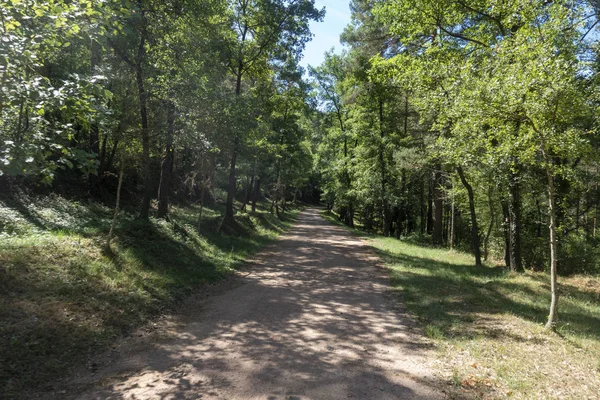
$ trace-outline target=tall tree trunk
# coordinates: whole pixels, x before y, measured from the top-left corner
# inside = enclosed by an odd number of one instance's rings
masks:
[[[236,133],[234,140],[230,162],[230,167],[227,199],[226,204],[225,219],[233,219],[234,215],[234,210],[233,205],[236,192],[237,183],[236,180],[236,165],[238,153],[239,139]],[[242,86],[242,79],[244,72],[244,58],[239,58],[236,73],[236,87],[235,94],[237,99],[240,98]],[[246,37],[248,31],[248,27],[246,24],[243,29],[241,40],[242,44],[245,43]]]
[[[407,195],[407,183],[406,170],[402,168],[401,175],[401,197],[402,199],[398,211],[397,221],[397,225],[398,232],[396,232],[396,237],[399,238],[403,233],[406,234],[407,232],[408,218],[408,214],[407,210],[408,206]]]
[[[234,211],[233,204],[236,191],[237,182],[236,179],[236,165],[238,152],[238,148],[239,138],[236,136],[234,139],[234,145],[230,161],[230,168],[228,186],[228,193],[227,197],[226,206],[225,219],[233,219],[234,215]]]
[[[346,223],[348,227],[354,228],[354,208],[352,203],[350,203],[348,207],[348,210],[346,216]]]
[[[379,145],[380,178],[381,191],[383,226],[383,232],[384,236],[389,236],[392,222],[391,219],[389,207],[386,190],[386,170],[384,148],[385,131],[384,128],[384,109],[383,100],[379,98],[379,124],[381,141]]]
[[[243,204],[240,209],[241,211],[245,211],[247,204],[250,202],[254,185],[255,176],[253,174],[251,178],[247,183],[246,190]]]
[[[427,206],[427,225],[426,230],[427,234],[433,234],[433,180],[431,174],[428,179],[428,183]]]
[[[510,218],[508,202],[505,200],[502,201],[503,219],[503,224],[504,240],[505,244],[504,249],[504,256],[505,266],[509,269],[511,265],[510,260]]]
[[[439,246],[443,244],[443,194],[441,186],[442,184],[442,177],[441,168],[439,165],[434,168],[433,183],[433,205],[432,216],[433,220],[432,233],[432,240],[434,245]]]
[[[481,261],[480,242],[478,225],[476,215],[475,203],[474,199],[474,195],[472,187],[466,179],[464,172],[461,166],[457,166],[457,171],[463,185],[467,191],[469,203],[469,207],[471,219],[471,228],[472,244],[475,257],[475,263],[477,266],[481,266]]]
[[[205,182],[203,182],[202,185],[200,195],[200,208],[198,216],[197,226],[197,230],[200,231],[201,227],[201,223],[203,214],[204,203],[205,191]]]
[[[115,139],[108,159],[105,164],[104,169],[105,171],[109,171],[112,167],[114,159],[118,146],[119,140]]]
[[[145,15],[145,11],[142,7],[140,12],[142,23],[140,38],[135,64],[136,82],[138,91],[139,107],[141,122],[142,156],[142,174],[144,185],[144,192],[142,204],[139,217],[142,219],[148,219],[153,189],[152,176],[150,154],[150,137],[148,121],[147,102],[147,93],[145,89],[143,71],[142,67],[145,57],[145,48],[147,32],[147,21]]]
[[[255,183],[255,185],[252,198],[252,213],[256,212],[256,204],[257,202],[260,198],[260,190],[261,182],[260,178],[256,178]]]
[[[420,225],[420,231],[421,235],[424,235],[426,231],[426,227],[427,223],[426,216],[425,196],[424,179],[422,175],[419,180],[419,191]]]
[[[452,196],[451,207],[450,223],[449,244],[450,250],[454,250],[455,226],[455,200],[454,195]]]
[[[108,135],[104,135],[100,149],[99,157],[99,163],[97,175],[97,181],[96,186],[100,186],[102,184],[105,171],[106,171],[106,163],[107,149]]]
[[[521,247],[521,204],[520,187],[517,173],[511,173],[509,184],[509,192],[510,196],[509,207],[509,228],[510,250],[510,267],[512,271],[519,272],[523,271]]]
[[[556,231],[556,207],[554,183],[554,177],[550,168],[547,165],[546,169],[549,213],[549,233],[550,255],[551,292],[551,304],[546,328],[554,330],[558,320],[558,301],[559,297],[557,279],[557,257],[558,247]]]
[[[594,209],[593,230],[593,238],[596,239],[597,226],[599,213],[599,208],[598,204],[600,201],[600,196],[598,180],[598,175],[600,171],[600,166],[596,165],[596,175],[595,180],[596,178],[595,187],[595,205]]]
[[[488,204],[490,212],[490,221],[486,235],[484,241],[484,260],[488,262],[489,252],[489,239],[491,235],[492,230],[495,223],[495,214],[493,202],[493,188],[491,185],[488,190]]]
[[[125,163],[125,153],[123,150],[123,155],[121,159],[121,163],[118,184],[116,198],[116,203],[110,228],[109,233],[107,239],[107,248],[110,250],[111,241],[114,235],[114,232],[119,211],[120,202],[122,185],[124,173]]]
[[[169,101],[167,105],[167,132],[164,151],[161,163],[161,171],[158,195],[158,208],[157,215],[160,219],[166,217],[168,213],[168,195],[170,190],[171,174],[174,156],[173,151],[174,130],[175,116],[175,105],[173,102]]]
[[[395,207],[395,212],[396,226],[394,231],[394,235],[396,239],[400,239],[402,231],[403,222],[402,217],[403,219],[403,215],[401,210],[400,207]]]
[[[90,124],[89,135],[89,146],[90,152],[95,154],[98,159],[100,158],[99,137],[99,125],[95,120]],[[100,45],[96,40],[92,39],[91,44],[90,70],[91,76],[95,76],[96,69],[100,61]],[[101,178],[100,173],[100,167],[102,163],[101,162],[95,176],[94,174],[89,174],[88,179],[89,191],[94,196],[98,194],[99,187],[98,186]]]

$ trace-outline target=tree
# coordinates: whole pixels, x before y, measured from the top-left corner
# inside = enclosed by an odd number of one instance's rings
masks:
[[[236,0],[232,6],[232,27],[233,37],[227,49],[228,59],[227,64],[235,80],[235,97],[241,96],[242,90],[243,77],[259,73],[266,68],[268,61],[277,57],[283,49],[297,57],[300,55],[305,43],[310,39],[309,22],[321,20],[325,11],[318,11],[314,6],[314,0]],[[229,172],[229,179],[225,218],[230,219],[234,217],[233,204],[236,191],[236,166],[241,136],[245,126],[234,126]]]

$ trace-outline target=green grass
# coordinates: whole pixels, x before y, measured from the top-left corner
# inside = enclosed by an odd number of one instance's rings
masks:
[[[450,398],[574,399],[597,399],[600,392],[600,278],[596,276],[560,277],[560,322],[556,333],[546,331],[543,326],[547,318],[550,299],[549,278],[546,274],[529,272],[522,274],[511,273],[500,267],[491,265],[476,268],[472,255],[420,245],[417,240],[403,241],[371,234],[365,234],[354,228],[354,233],[367,239],[389,270],[391,283],[399,299],[410,313],[416,316],[423,333],[435,343],[438,350],[437,371],[447,383],[445,391]],[[324,213],[325,217],[332,222],[341,225],[334,214]]]
[[[237,214],[235,223],[224,228],[220,234],[216,232],[222,209],[205,208],[200,232],[197,228],[198,207],[172,207],[169,221],[153,219],[146,222],[135,219],[133,214],[123,212],[112,246],[113,253],[106,252],[105,240],[112,214],[112,209],[95,203],[77,203],[58,196],[50,196],[39,199],[25,197],[0,202],[0,350],[0,398],[16,398],[26,389],[41,388],[62,375],[73,365],[84,364],[89,354],[100,351],[117,338],[170,308],[200,285],[227,277],[250,255],[258,251],[293,223],[297,210],[290,212],[281,220],[262,209],[253,214]]]
[[[456,396],[470,395],[475,398],[567,398],[572,399],[595,398],[600,391],[600,375],[597,366],[600,359],[600,280],[596,277],[577,276],[561,279],[560,322],[556,335],[543,329],[547,316],[550,298],[548,276],[538,273],[514,274],[495,266],[475,267],[471,255],[402,242],[392,238],[372,237],[369,241],[390,270],[391,282],[404,306],[421,321],[425,334],[436,342],[440,350],[441,372],[456,389]]]

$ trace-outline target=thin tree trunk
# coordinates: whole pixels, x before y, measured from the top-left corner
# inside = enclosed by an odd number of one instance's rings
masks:
[[[396,227],[394,231],[394,235],[396,239],[400,239],[402,231],[402,227],[403,223],[402,219],[403,217],[401,209],[398,207],[395,208],[396,220]]]
[[[261,182],[260,178],[256,178],[255,183],[254,191],[252,199],[252,213],[256,212],[256,204],[260,197],[260,190]]]
[[[379,120],[381,141],[379,145],[380,178],[383,222],[383,233],[385,237],[390,235],[391,220],[389,207],[386,190],[386,170],[384,148],[384,140],[385,136],[384,123],[384,118],[383,101],[379,98]]]
[[[136,80],[138,92],[140,117],[141,117],[142,160],[142,171],[144,186],[144,192],[142,204],[139,217],[142,219],[148,219],[149,215],[150,205],[152,197],[152,179],[150,153],[150,137],[148,121],[147,102],[147,93],[145,89],[142,66],[145,56],[145,49],[147,30],[147,23],[145,15],[145,10],[141,8],[140,13],[142,21],[142,25],[135,66]]]
[[[510,201],[509,202],[509,226],[510,248],[510,267],[512,271],[518,272],[522,272],[523,270],[521,247],[521,203],[520,186],[518,182],[518,177],[516,173],[511,173],[509,184]]]
[[[429,175],[428,182],[427,205],[427,225],[426,230],[427,234],[433,234],[433,182],[432,175],[428,174]]]
[[[197,229],[199,232],[201,228],[201,224],[203,213],[204,204],[205,186],[206,186],[204,182],[202,184],[200,196],[200,207],[197,224]]]
[[[401,175],[401,196],[402,200],[398,209],[397,224],[397,228],[396,237],[399,238],[403,233],[407,233],[408,218],[407,208],[407,183],[406,170],[402,168]]]
[[[234,140],[230,162],[230,167],[227,199],[226,204],[225,219],[233,220],[234,214],[234,210],[233,205],[236,192],[236,188],[237,184],[236,179],[236,165],[238,153],[239,139],[236,133]],[[243,57],[238,60],[237,70],[235,74],[236,78],[236,87],[235,91],[236,99],[240,98],[242,86],[242,79],[244,72],[244,66],[245,68]],[[242,44],[245,43],[247,32],[248,34],[248,27],[246,24],[243,29],[241,40]]]
[[[504,240],[505,244],[504,249],[504,253],[505,267],[510,268],[510,231],[509,227],[510,223],[510,218],[508,202],[505,200],[502,201],[503,219],[503,224]]]
[[[471,219],[471,228],[472,244],[475,257],[475,264],[478,266],[482,266],[481,261],[480,242],[478,224],[477,222],[475,205],[473,189],[469,182],[467,181],[463,170],[461,166],[457,166],[457,171],[463,185],[467,191],[469,202],[469,207]]]
[[[420,205],[419,203],[420,211],[420,231],[421,235],[425,235],[427,222],[426,218],[425,195],[424,180],[421,175],[419,182],[419,199]]]
[[[439,165],[435,167],[433,182],[433,205],[432,216],[433,220],[432,239],[434,245],[439,246],[443,244],[443,195],[441,187],[442,181],[442,176]]]
[[[554,178],[551,170],[547,165],[546,169],[547,179],[547,183],[549,214],[550,221],[549,226],[550,260],[551,288],[551,304],[546,328],[554,330],[557,324],[558,318],[558,301],[559,297],[557,279],[557,255],[558,247],[556,231],[556,208],[554,182]]]
[[[157,217],[162,218],[167,217],[168,211],[168,195],[170,190],[171,174],[174,158],[173,149],[175,114],[175,104],[169,101],[167,113],[167,132],[165,146],[161,164],[161,173],[158,194],[158,206]]]
[[[452,198],[451,207],[450,227],[449,242],[450,246],[450,250],[454,249],[455,226],[455,199],[453,194]]]
[[[346,223],[349,227],[354,228],[354,208],[352,203],[350,203],[348,207],[348,211],[346,217]]]
[[[484,241],[484,260],[488,262],[489,252],[489,240],[495,221],[495,215],[493,203],[493,189],[490,185],[488,192],[488,202],[490,213],[490,221],[486,235]]]
[[[99,159],[99,163],[97,175],[97,184],[99,187],[102,183],[105,171],[106,171],[106,157],[107,147],[108,135],[104,135],[102,142],[98,159]]]
[[[112,167],[113,162],[115,157],[118,146],[119,140],[115,139],[111,152],[107,161],[104,168],[105,171],[109,171]]]
[[[238,152],[237,150],[239,139],[237,136],[234,139],[234,146],[231,157],[230,162],[230,167],[228,187],[228,192],[226,206],[225,219],[233,219],[234,215],[234,211],[233,204],[236,191],[237,182],[236,179],[236,165]]]
[[[111,225],[107,239],[107,248],[110,249],[111,241],[114,235],[114,232],[119,211],[121,192],[124,173],[125,163],[125,153],[123,150],[123,154],[121,160],[121,164],[118,184],[116,196],[116,203],[111,224]]]
[[[89,148],[90,152],[96,154],[96,157],[100,158],[100,152],[99,127],[97,121],[93,120],[90,126],[89,133]],[[91,76],[95,76],[96,69],[100,61],[100,45],[96,40],[92,39],[91,44],[90,71]],[[92,174],[88,175],[89,192],[94,196],[98,194],[98,186],[100,179],[100,168],[96,171],[96,175]]]
[[[599,214],[599,209],[598,204],[600,200],[599,195],[599,191],[598,176],[600,167],[597,164],[596,171],[595,193],[595,207],[593,223],[593,238],[596,239],[597,227],[598,218]]]
[[[240,211],[245,211],[247,205],[250,201],[250,199],[252,195],[252,191],[253,189],[255,176],[253,174],[251,178],[247,183],[244,197],[244,201],[240,209]]]

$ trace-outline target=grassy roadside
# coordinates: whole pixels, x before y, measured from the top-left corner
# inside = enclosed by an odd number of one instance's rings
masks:
[[[154,316],[164,312],[203,283],[215,281],[231,274],[246,258],[266,245],[292,224],[298,211],[290,211],[282,221],[261,208],[253,215],[242,213],[237,216],[235,226],[229,226],[226,233],[216,233],[221,210],[205,208],[200,233],[197,229],[198,208],[194,207],[172,207],[170,221],[152,219],[148,222],[137,221],[132,214],[123,213],[113,243],[114,254],[107,254],[104,249],[105,237],[112,215],[111,209],[95,203],[81,204],[55,195],[40,199],[24,198],[0,201],[0,350],[0,398],[17,398],[23,389],[41,388],[62,375],[72,366],[84,364],[89,355],[100,351],[113,341]]]
[[[598,399],[600,392],[600,277],[574,276],[560,279],[560,325],[556,334],[542,329],[547,316],[549,301],[549,279],[545,274],[537,273],[513,274],[495,266],[475,267],[471,255],[446,250],[424,247],[390,238],[368,235],[367,239],[390,270],[391,282],[400,299],[409,311],[418,317],[426,333],[437,345],[439,357],[436,364],[440,374],[448,384],[447,392],[451,398],[473,398],[490,399],[503,398],[526,399]]]

